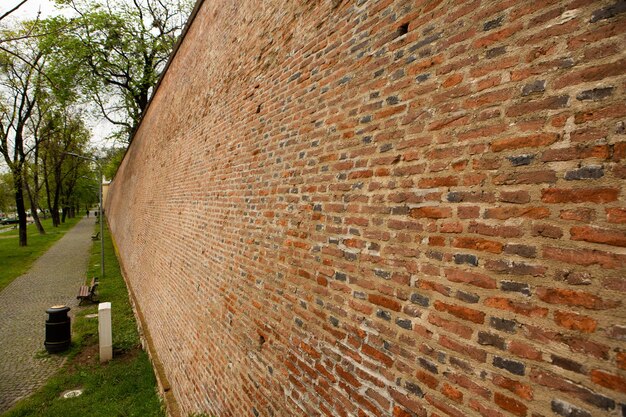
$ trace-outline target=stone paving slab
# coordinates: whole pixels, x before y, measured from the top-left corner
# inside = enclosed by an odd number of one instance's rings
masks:
[[[34,263],[30,271],[16,279],[0,293],[0,413],[6,411],[20,399],[29,395],[44,384],[64,362],[64,358],[58,355],[37,355],[44,349],[46,309],[53,305],[64,304],[75,310],[78,305],[76,295],[78,288],[84,281],[87,268],[95,219],[91,217],[81,220]]]

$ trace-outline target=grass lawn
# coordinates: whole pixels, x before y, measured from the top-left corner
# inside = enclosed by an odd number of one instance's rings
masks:
[[[99,417],[122,416],[166,416],[157,393],[156,380],[148,356],[141,348],[135,320],[128,297],[128,293],[113,248],[108,230],[105,228],[105,278],[100,280],[98,290],[99,302],[112,302],[113,340],[114,359],[107,364],[101,365],[98,358],[98,329],[97,318],[87,318],[86,315],[97,313],[97,305],[86,305],[73,310],[75,314],[72,324],[72,346],[68,352],[66,364],[45,386],[32,396],[20,402],[2,417],[30,416],[35,417],[82,416]],[[100,245],[95,243],[92,247],[87,277],[99,275]],[[85,392],[79,397],[67,399],[60,398],[63,392],[80,388]],[[45,358],[48,354],[43,350],[39,356]]]
[[[52,227],[52,219],[41,220],[46,233],[45,235],[39,235],[35,225],[31,224],[27,226],[27,240],[28,246],[24,247],[19,247],[18,240],[18,229],[0,233],[0,279],[0,291],[12,282],[16,278],[27,272],[37,258],[38,258],[80,220],[80,216],[72,219],[67,219],[65,223],[56,228]]]

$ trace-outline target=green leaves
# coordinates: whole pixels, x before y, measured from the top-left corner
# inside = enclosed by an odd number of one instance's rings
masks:
[[[92,0],[75,1],[57,0],[58,4],[72,6],[77,17],[70,19],[57,18],[45,24],[52,29],[48,33],[58,33],[52,26],[65,28],[62,35],[48,40],[57,57],[62,57],[63,74],[72,74],[72,78],[96,104],[105,118],[119,127],[129,140],[149,101],[149,96],[182,29],[183,23],[191,9],[188,3],[181,7],[177,0],[148,0],[99,2]]]

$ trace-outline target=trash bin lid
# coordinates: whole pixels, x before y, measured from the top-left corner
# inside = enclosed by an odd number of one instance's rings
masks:
[[[70,311],[70,307],[69,307],[65,305],[56,305],[51,307],[46,310],[46,313],[51,314],[61,313]]]

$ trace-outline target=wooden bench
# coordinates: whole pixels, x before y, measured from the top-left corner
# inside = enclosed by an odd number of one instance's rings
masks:
[[[80,285],[79,290],[77,297],[79,301],[79,306],[84,300],[88,300],[91,302],[97,302],[96,295],[96,289],[98,285],[98,281],[96,277],[93,277],[90,285]]]
[[[90,239],[94,240],[94,241],[99,239],[100,232],[98,232],[90,237],[92,238]]]

